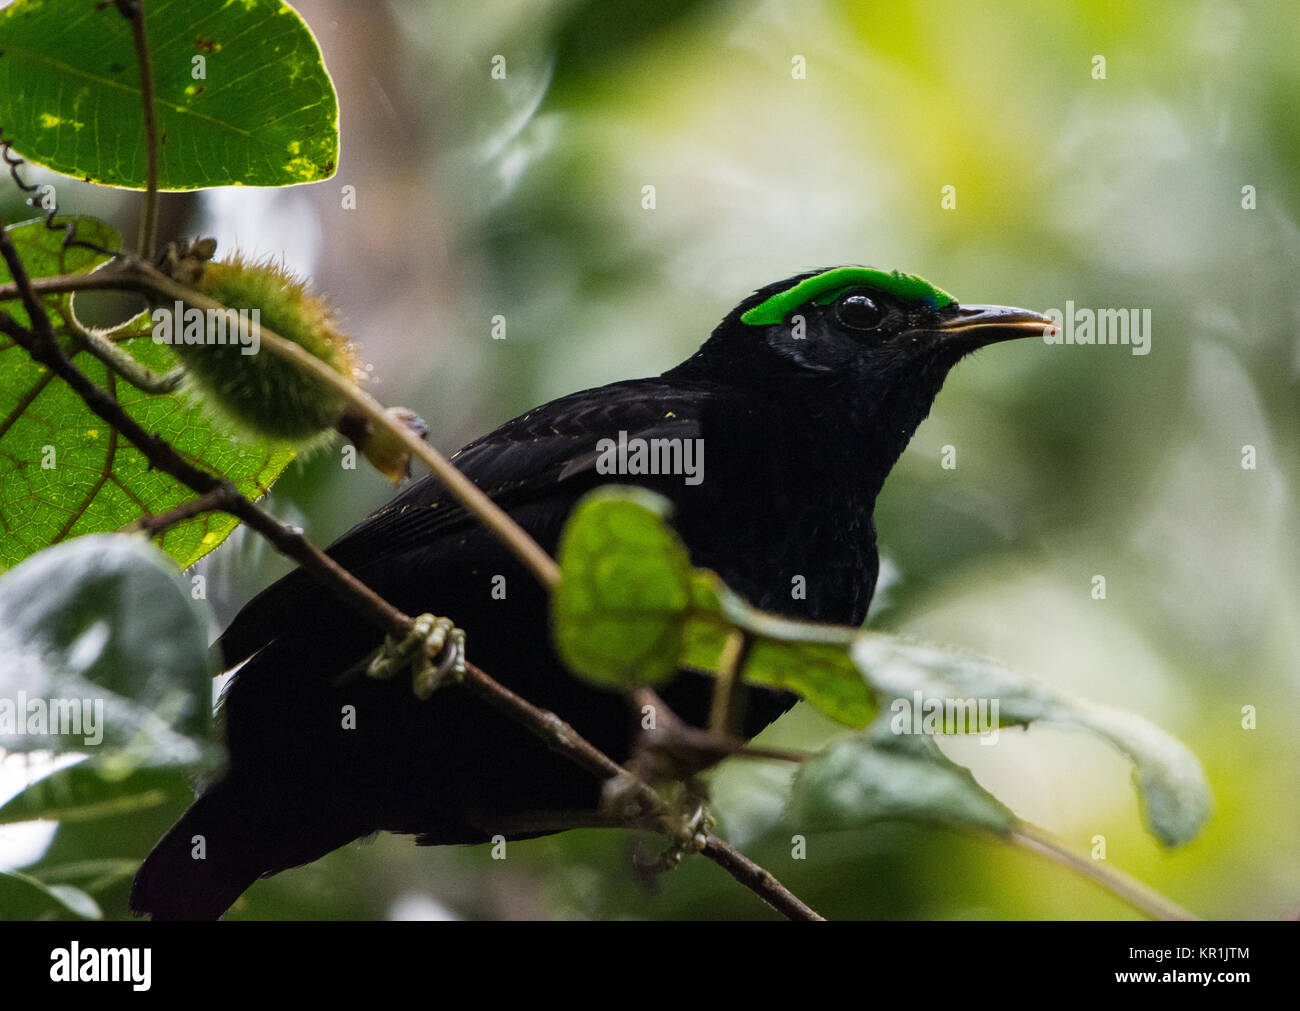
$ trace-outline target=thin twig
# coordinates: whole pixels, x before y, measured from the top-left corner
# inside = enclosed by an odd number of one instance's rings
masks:
[[[326,386],[374,424],[375,428],[387,432],[415,457],[421,460],[459,503],[513,552],[546,589],[553,589],[559,580],[559,570],[554,560],[509,515],[446,458],[406,426],[390,416],[383,406],[356,384],[295,343],[250,320],[240,317],[240,336],[249,339],[257,334],[260,346],[293,363]],[[41,294],[88,290],[127,290],[156,295],[205,311],[222,311],[228,307],[172,280],[145,263],[125,261],[120,267],[87,274],[44,279],[44,283],[34,285],[32,290]],[[0,301],[19,296],[16,286],[0,285]]]
[[[90,410],[132,442],[154,468],[167,473],[202,496],[211,493],[220,496],[223,509],[266,537],[276,548],[325,581],[326,585],[391,635],[402,637],[409,631],[411,620],[328,556],[314,548],[300,532],[284,526],[245,497],[231,481],[189,463],[167,441],[145,430],[109,393],[89,380],[66,356],[59,347],[43,303],[32,293],[24,267],[10,236],[0,226],[0,252],[19,288],[36,332],[27,331],[11,317],[0,312],[0,330],[12,338],[38,362],[67,382]]]
[[[21,299],[36,329],[34,335],[0,312],[0,329],[66,380],[96,414],[117,428],[156,466],[203,495],[218,491],[222,509],[247,523],[396,639],[408,633],[412,620],[377,595],[295,531],[281,525],[225,481],[187,463],[163,440],[144,431],[102,390],[92,383],[63,356],[38,295],[88,290],[132,290],[165,295],[202,309],[223,307],[139,264],[128,262],[114,271],[29,280],[7,234],[0,232],[0,249],[15,281],[0,287],[0,301]],[[262,327],[261,340],[275,352],[296,362],[357,406],[378,425],[394,433],[441,478],[465,506],[512,547],[547,587],[559,579],[555,564],[522,529],[437,452],[390,419],[378,403],[305,351]],[[652,810],[662,810],[662,802],[655,790],[593,746],[558,716],[528,702],[471,664],[464,684],[566,756],[604,780],[621,776],[631,794]],[[1073,853],[1039,829],[1024,824],[1010,837],[1018,844],[1082,872],[1147,914],[1164,919],[1196,919],[1192,914],[1127,875]],[[702,851],[780,912],[794,919],[822,919],[769,873],[722,840],[710,834]],[[787,757],[773,752],[763,757]]]
[[[213,511],[223,511],[225,496],[221,488],[188,500],[169,510],[159,513],[142,516],[120,530],[124,533],[144,533],[151,537],[161,534],[178,524],[194,517]]]
[[[39,278],[29,279],[28,287],[30,291],[39,296],[73,293],[80,291],[103,290],[122,290],[139,291],[138,287],[121,282],[112,276],[113,270],[108,269],[94,274],[65,274]],[[18,300],[23,297],[23,291],[17,283],[12,281],[5,284],[0,284],[0,302]],[[121,254],[121,262],[126,262],[126,254]]]
[[[37,294],[4,222],[0,220],[0,253],[13,279],[12,285],[16,290],[16,297],[20,299],[28,316],[36,338],[41,342],[49,344],[58,350],[52,325],[46,307]]]
[[[567,723],[554,714],[532,704],[470,664],[464,682],[473,691],[544,740],[554,749],[562,752],[603,779],[621,778],[632,795],[651,811],[663,810],[663,802],[655,790],[589,743]],[[770,873],[719,837],[709,834],[701,854],[711,859],[774,908],[791,919],[820,921],[824,919],[787,889]]]
[[[554,750],[560,751],[602,780],[628,777],[630,793],[649,810],[660,810],[664,804],[652,787],[633,776],[622,766],[589,742],[570,725],[556,714],[535,705],[494,679],[472,663],[467,663],[463,684],[476,694],[539,736]]]
[[[1149,887],[1107,863],[1093,860],[1064,846],[1061,842],[1037,826],[1021,822],[1011,834],[1012,842],[1087,876],[1141,912],[1155,919],[1170,921],[1194,921],[1200,918]]]
[[[777,881],[772,874],[717,836],[708,835],[702,854],[712,859],[731,874],[736,880],[754,892],[775,909],[791,920],[823,922],[824,918]]]
[[[51,340],[52,353],[38,342],[8,314],[0,313],[0,331],[11,337],[37,361],[66,381],[94,414],[119,431],[140,451],[154,468],[163,471],[202,495],[211,495],[221,503],[219,508],[240,520],[272,542],[276,548],[322,580],[339,598],[352,605],[389,634],[400,638],[410,630],[409,619],[327,555],[315,549],[300,531],[284,526],[245,497],[231,481],[189,464],[168,442],[146,431],[120,407],[116,400],[81,373]]]
[[[187,371],[180,365],[160,374],[153,371],[116,343],[84,326],[70,314],[69,322],[72,332],[84,349],[128,383],[143,392],[155,395],[163,395],[174,392],[182,385]]]
[[[112,397],[77,370],[59,347],[43,305],[36,296],[12,241],[0,224],[0,249],[38,331],[32,335],[6,313],[0,312],[0,328],[35,359],[65,380],[90,409],[134,444],[152,465],[185,483],[207,501],[242,520],[326,584],[339,596],[394,638],[405,637],[411,626],[411,618],[375,593],[313,545],[298,531],[284,526],[245,497],[230,482],[189,464],[164,440],[143,430]],[[619,777],[647,811],[660,812],[665,807],[655,791],[590,743],[555,713],[536,707],[470,663],[463,681],[470,689],[545,741],[548,745],[604,780]],[[771,905],[794,919],[821,919],[764,870],[722,840],[710,835],[702,852]]]
[[[144,0],[117,0],[118,9],[131,25],[140,81],[146,148],[146,188],[138,244],[139,254],[152,261],[156,250],[158,210],[159,148],[151,52],[149,47]]]

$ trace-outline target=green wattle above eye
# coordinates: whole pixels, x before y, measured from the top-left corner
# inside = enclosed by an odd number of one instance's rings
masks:
[[[823,304],[831,302],[846,289],[861,286],[869,287],[907,302],[920,301],[933,308],[943,308],[957,301],[952,296],[919,277],[897,271],[889,272],[860,267],[839,267],[805,279],[787,290],[772,296],[743,314],[740,319],[744,325],[768,325],[782,323],[795,310],[811,301]]]

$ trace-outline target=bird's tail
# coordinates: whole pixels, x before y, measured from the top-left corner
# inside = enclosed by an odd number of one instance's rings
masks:
[[[237,789],[221,782],[200,797],[155,846],[138,871],[130,895],[130,908],[138,915],[147,915],[156,920],[214,920],[221,916],[265,869],[250,845],[249,836],[258,831],[255,813]]]

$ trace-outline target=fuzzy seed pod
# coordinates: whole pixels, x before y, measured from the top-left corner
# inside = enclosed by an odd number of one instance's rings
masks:
[[[343,410],[344,402],[326,385],[253,341],[239,339],[239,326],[231,316],[225,324],[226,343],[215,340],[219,330],[210,319],[192,326],[176,323],[173,346],[203,398],[238,425],[263,437],[307,446],[329,436]],[[324,299],[309,292],[304,281],[272,261],[251,262],[237,253],[230,260],[205,264],[196,289],[242,315],[245,324],[252,320],[295,343],[345,377],[355,379],[362,376],[352,343],[334,326],[331,308]],[[202,325],[203,339],[196,337]]]

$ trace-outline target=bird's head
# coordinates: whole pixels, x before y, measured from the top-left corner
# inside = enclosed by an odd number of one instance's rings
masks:
[[[1041,336],[1052,320],[1029,310],[999,306],[959,304],[952,296],[919,277],[855,266],[843,266],[799,274],[759,289],[730,312],[697,355],[682,367],[686,371],[719,370],[727,379],[765,387],[805,387],[812,391],[853,390],[856,398],[880,399],[905,386],[929,403],[949,370],[966,354],[989,344],[1026,336]]]
[[[874,493],[930,409],[950,369],[966,354],[992,343],[1041,335],[1054,324],[1048,317],[1024,309],[987,305],[964,305],[918,276],[854,266],[843,266],[800,274],[760,289],[731,311],[696,354],[664,377],[701,380],[737,390],[761,403],[764,414],[778,426],[794,422],[798,430],[821,441],[834,440],[859,459],[864,488]]]

